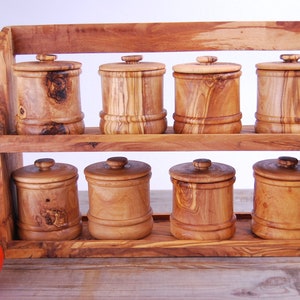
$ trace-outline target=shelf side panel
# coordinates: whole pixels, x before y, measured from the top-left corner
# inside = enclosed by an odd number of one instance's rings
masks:
[[[3,136],[8,133],[14,132],[15,124],[14,116],[15,114],[15,106],[12,75],[10,66],[14,62],[14,58],[12,48],[12,43],[11,30],[7,28],[0,32],[0,136]],[[10,183],[10,177],[11,171],[22,165],[22,153],[14,153],[10,154],[2,153],[0,155],[0,242],[5,248],[5,243],[11,240],[14,234],[13,209],[11,188]]]

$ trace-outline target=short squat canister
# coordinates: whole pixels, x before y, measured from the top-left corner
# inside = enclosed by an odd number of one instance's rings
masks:
[[[287,157],[283,156],[276,159],[261,160],[253,165],[255,182],[254,191],[254,204],[252,216],[252,231],[259,237],[267,239],[300,239],[300,166],[297,159],[293,157]]]
[[[37,61],[16,63],[13,67],[16,80],[17,94],[17,104],[16,127],[18,134],[48,135],[63,134],[80,134],[84,132],[84,123],[83,121],[84,115],[81,111],[79,76],[81,72],[81,63],[72,61],[56,61],[56,55],[37,55]]]
[[[163,76],[165,72],[165,65],[161,63],[147,62],[140,62],[142,55],[122,56],[123,62],[117,63],[104,64],[99,67],[99,73],[101,77],[102,93],[102,104],[103,108],[100,114],[100,132],[107,134],[148,134],[163,133],[167,127],[166,111],[163,107]]]
[[[16,185],[17,190],[18,232],[20,238],[27,240],[67,240],[76,238],[81,233],[82,225],[78,199],[77,182],[78,177],[77,170],[74,166],[68,164],[56,163],[53,159],[47,158],[43,158],[35,161],[33,165],[23,167],[14,171],[12,175]]]
[[[258,87],[257,96],[257,110],[255,116],[256,117],[255,130],[258,133],[300,133],[300,64],[298,61],[300,55],[294,54],[284,54],[279,57],[284,61],[278,62],[260,63],[256,65],[257,69],[257,83]]]
[[[222,240],[231,238],[235,232],[235,227],[236,217],[233,211],[233,185],[235,181],[235,170],[233,167],[219,163],[213,163],[207,159],[197,159],[190,163],[185,163],[174,166],[169,170],[173,187],[173,206],[172,213],[170,217],[170,228],[172,235],[179,239],[214,240]]]
[[[150,204],[150,190],[149,183],[151,176],[151,168],[148,164],[138,161],[128,160],[124,157],[111,157],[105,161],[93,164],[86,167],[84,171],[88,184],[89,203],[88,220],[88,226],[90,234],[97,239],[140,239],[150,234],[152,230],[153,224],[152,210]]]
[[[175,113],[173,114],[174,124],[174,132],[177,133],[197,134],[202,133],[239,133],[241,129],[241,121],[242,115],[240,111],[240,86],[241,66],[238,64],[217,62],[217,58],[213,56],[205,56],[203,57],[197,57],[197,62],[193,63],[183,64],[173,66],[175,82]]]

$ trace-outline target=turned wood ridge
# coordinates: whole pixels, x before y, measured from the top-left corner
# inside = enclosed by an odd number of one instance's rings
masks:
[[[199,134],[191,136],[187,134],[177,135],[169,128],[166,134],[136,135],[101,135],[97,129],[87,128],[86,133],[81,135],[58,136],[27,136],[15,135],[15,123],[16,107],[14,82],[12,74],[12,65],[15,61],[15,56],[23,54],[54,53],[129,53],[191,51],[246,50],[300,50],[300,22],[196,22],[192,23],[161,23],[119,24],[90,24],[23,26],[4,27],[0,33],[0,168],[0,242],[8,249],[14,235],[14,221],[12,207],[12,195],[9,184],[11,172],[22,165],[22,152],[62,151],[144,151],[237,150],[300,150],[300,134],[255,134],[252,126],[244,126],[240,134]]]

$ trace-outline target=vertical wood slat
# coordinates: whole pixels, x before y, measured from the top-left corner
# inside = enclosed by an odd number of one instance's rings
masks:
[[[14,62],[14,58],[12,48],[12,44],[11,29],[4,29],[0,34],[0,83],[1,81],[0,90],[0,135],[2,135],[14,132],[14,123],[15,107],[13,83],[10,65]],[[14,232],[12,192],[11,193],[10,178],[11,171],[22,165],[22,154],[20,153],[9,154],[5,153],[1,153],[0,156],[0,242],[5,248],[5,244],[13,238]]]
[[[300,22],[261,22],[200,22],[156,23],[102,24],[81,24],[59,25],[17,26],[12,26],[14,49],[14,54],[59,53],[89,53],[112,52],[162,52],[216,50],[300,50]]]

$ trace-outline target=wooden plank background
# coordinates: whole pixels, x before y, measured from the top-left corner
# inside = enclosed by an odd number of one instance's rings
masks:
[[[123,259],[111,258],[109,259],[55,259],[7,260],[0,275],[0,299],[123,299],[207,299],[285,299],[300,299],[300,258],[190,258],[129,258]]]

